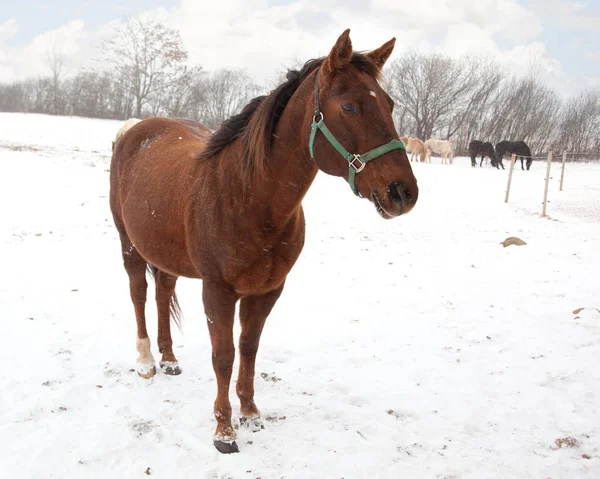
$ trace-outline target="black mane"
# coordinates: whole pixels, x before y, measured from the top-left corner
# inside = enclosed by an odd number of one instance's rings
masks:
[[[250,119],[265,98],[266,94],[254,98],[243,108],[241,112],[231,117],[220,125],[219,129],[211,136],[206,146],[201,153],[201,158],[207,158],[213,156],[221,151],[228,145],[236,139],[242,134],[250,120]]]
[[[201,153],[200,158],[209,158],[219,153],[238,138],[244,136],[244,159],[251,164],[256,163],[260,166],[271,145],[276,126],[280,117],[293,94],[310,74],[323,64],[325,57],[308,60],[300,70],[287,70],[286,81],[265,96],[260,96],[250,101],[239,114],[235,115],[223,122],[218,131],[214,133]],[[355,52],[352,56],[350,64],[359,70],[377,78],[381,75],[378,65],[364,53]]]

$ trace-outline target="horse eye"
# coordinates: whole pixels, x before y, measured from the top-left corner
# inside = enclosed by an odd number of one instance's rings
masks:
[[[347,112],[351,112],[356,113],[356,109],[354,105],[349,103],[347,103],[341,105],[342,109]]]

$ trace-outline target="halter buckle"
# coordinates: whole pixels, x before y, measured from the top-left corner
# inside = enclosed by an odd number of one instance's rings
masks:
[[[320,111],[315,111],[314,115],[313,116],[313,122],[315,123],[319,123],[319,122],[324,120],[324,114]],[[317,118],[320,114],[320,118],[318,121]]]
[[[353,154],[353,158],[349,163],[349,164],[356,172],[357,173],[361,172],[364,168],[366,164],[365,162],[361,161],[360,156],[359,154]],[[356,162],[358,162],[358,166],[357,167]]]

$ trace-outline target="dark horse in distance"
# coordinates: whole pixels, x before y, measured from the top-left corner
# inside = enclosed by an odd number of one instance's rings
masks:
[[[530,149],[527,144],[523,141],[516,141],[512,142],[504,140],[496,144],[496,147],[495,147],[497,159],[501,162],[505,154],[511,155],[514,154],[521,160],[522,171],[525,169],[523,165],[523,160],[526,159],[526,167],[528,171],[532,163],[532,155]]]
[[[471,160],[472,166],[475,167],[476,165],[476,157],[481,154],[481,158],[480,167],[481,167],[485,156],[488,156],[490,159],[491,165],[499,169],[499,165],[504,169],[502,162],[497,160],[495,151],[492,143],[488,142],[483,142],[479,140],[472,140],[469,144],[468,149]]]
[[[128,276],[137,325],[138,374],[147,378],[157,373],[146,327],[145,310],[147,284],[145,272],[149,267],[155,275],[158,316],[158,348],[162,356],[160,364],[166,374],[179,374],[181,370],[173,351],[170,327],[170,309],[176,309],[175,287],[178,276],[203,279],[202,296],[212,347],[212,362],[217,381],[214,445],[222,453],[238,452],[229,394],[235,352],[233,332],[234,317],[238,300],[241,329],[239,341],[240,363],[236,390],[240,403],[240,422],[255,431],[262,428],[261,416],[254,400],[255,360],[265,320],[281,294],[287,276],[304,246],[305,224],[302,201],[319,170],[346,179],[355,194],[372,202],[378,214],[387,220],[410,212],[418,199],[418,188],[403,143],[399,140],[392,117],[393,102],[379,82],[383,66],[394,48],[395,38],[369,53],[354,53],[348,30],[344,31],[326,57],[308,61],[300,71],[288,71],[287,80],[265,96],[254,99],[239,114],[224,122],[216,133],[191,120],[152,118],[135,124],[115,142],[110,173],[110,205],[121,242],[124,266]],[[342,208],[344,199],[323,197],[322,201],[336,201]],[[338,300],[343,301],[347,292],[340,291]],[[330,291],[331,302],[337,293]]]

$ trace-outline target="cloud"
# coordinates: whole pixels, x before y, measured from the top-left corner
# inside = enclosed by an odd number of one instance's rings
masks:
[[[543,30],[539,18],[514,0],[468,0],[438,1],[374,0],[368,1],[350,0],[298,0],[284,4],[273,5],[263,0],[224,0],[201,5],[195,0],[182,0],[181,5],[170,14],[171,25],[180,29],[191,59],[209,70],[226,67],[243,66],[259,81],[263,81],[294,59],[306,59],[326,55],[340,33],[348,27],[352,27],[351,38],[356,49],[373,49],[395,36],[397,40],[395,56],[408,49],[437,50],[456,56],[476,52],[486,52],[497,56],[501,53],[497,43],[500,39],[509,45],[523,44],[539,36]]]
[[[4,43],[9,39],[16,35],[19,29],[19,26],[15,18],[11,18],[0,25],[0,76],[4,78],[10,78],[12,70],[10,65],[11,63],[11,53],[4,47]]]
[[[594,61],[600,61],[600,50],[596,51],[592,51],[588,52],[585,54],[586,58],[588,58]]]
[[[212,2],[199,2],[195,0],[180,0],[179,5],[171,9],[155,9],[143,14],[163,20],[168,26],[178,29],[189,52],[190,61],[199,64],[206,70],[225,68],[244,68],[260,83],[270,81],[285,68],[308,59],[326,55],[342,31],[350,27],[353,44],[356,50],[374,49],[393,37],[398,38],[392,59],[407,50],[434,51],[457,57],[467,54],[476,54],[498,61],[516,73],[526,70],[532,57],[545,58],[544,76],[561,78],[564,73],[559,62],[551,56],[543,42],[544,24],[539,0],[533,0],[523,6],[522,0],[366,0],[223,0]],[[20,77],[34,73],[48,72],[42,55],[50,42],[59,38],[72,65],[95,57],[90,45],[99,43],[110,34],[112,22],[92,31],[86,31],[82,21],[74,20],[53,31],[39,35],[28,45],[16,51],[5,52],[12,60],[11,72]],[[567,9],[570,15],[581,16],[586,8],[561,0],[548,0],[557,8]],[[13,35],[18,26],[13,20],[0,25],[0,53],[2,36]]]
[[[18,29],[16,22],[10,20],[0,26],[0,69],[4,78],[13,79],[39,75],[46,75],[50,74],[48,59],[49,53],[53,51],[64,58],[65,65],[75,67],[79,62],[72,61],[82,49],[86,42],[86,35],[83,21],[79,20],[70,21],[56,29],[48,31],[36,36],[29,44],[19,48],[3,48],[2,42],[11,36],[15,35]]]
[[[598,31],[600,24],[600,11],[593,11],[592,4],[584,4],[580,2],[576,2],[560,0],[529,0],[528,5],[534,12],[544,18],[548,23],[569,29],[576,30],[593,30]]]
[[[56,29],[48,31],[35,37],[31,43],[25,47],[24,52],[29,55],[37,56],[37,57],[46,55],[49,49],[55,48],[59,52],[66,56],[72,55],[80,51],[83,43],[86,37],[84,30],[84,22],[81,20],[73,20]]]
[[[0,25],[0,46],[8,39],[14,36],[19,31],[19,26],[16,19],[12,18],[6,21]]]

